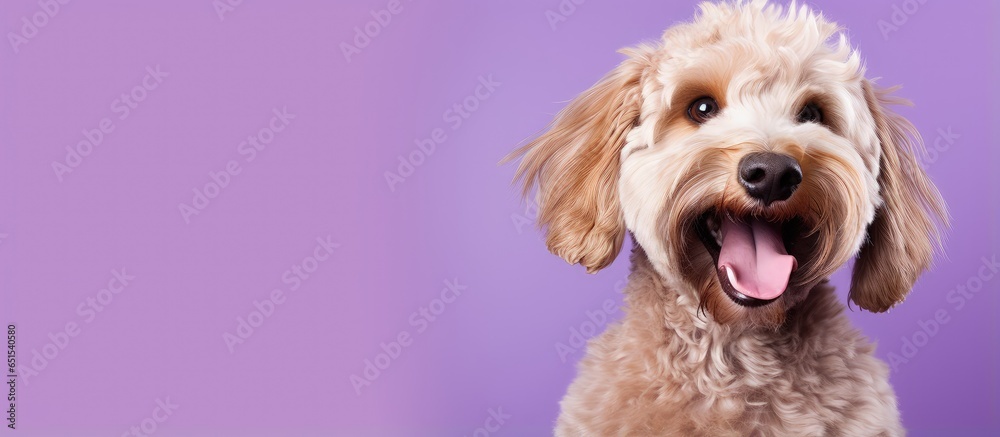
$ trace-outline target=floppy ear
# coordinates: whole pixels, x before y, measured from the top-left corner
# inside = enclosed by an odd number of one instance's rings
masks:
[[[514,180],[523,180],[525,196],[537,184],[539,205],[538,224],[546,229],[546,242],[550,251],[572,264],[579,263],[594,273],[610,264],[620,252],[625,233],[617,186],[620,172],[620,154],[626,141],[627,134],[640,115],[642,76],[650,64],[650,50],[640,50],[622,51],[630,57],[561,111],[543,134],[507,157],[506,161],[523,155]]]
[[[940,195],[916,159],[916,153],[924,153],[922,142],[915,127],[905,119],[889,110],[887,105],[907,102],[888,96],[890,90],[876,90],[871,82],[865,81],[863,85],[869,109],[874,117],[876,130],[881,146],[878,182],[883,203],[877,210],[873,221],[868,228],[868,238],[860,250],[853,272],[850,298],[862,308],[874,312],[884,312],[904,299],[921,273],[929,267],[935,247],[940,245],[940,236],[935,219],[943,224],[947,224],[947,215]]]

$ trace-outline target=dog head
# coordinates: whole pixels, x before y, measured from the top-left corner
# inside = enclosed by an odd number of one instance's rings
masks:
[[[539,224],[545,228],[547,245],[553,253],[594,273],[610,264],[620,251],[627,229],[663,278],[694,299],[720,323],[775,327],[783,322],[786,311],[804,299],[809,290],[856,255],[850,298],[862,308],[881,313],[905,298],[919,274],[929,266],[938,236],[935,223],[946,219],[939,194],[915,159],[923,148],[914,126],[886,108],[894,100],[865,77],[861,59],[835,24],[804,7],[787,9],[757,1],[702,5],[694,21],[667,29],[660,42],[623,50],[628,59],[561,111],[547,131],[510,156],[523,156],[516,177],[524,180],[526,193],[538,185]]]

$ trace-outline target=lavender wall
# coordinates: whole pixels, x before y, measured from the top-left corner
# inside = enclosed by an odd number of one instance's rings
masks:
[[[0,270],[0,322],[17,324],[17,427],[23,436],[120,435],[134,426],[166,436],[472,435],[492,416],[505,416],[496,436],[548,435],[581,352],[573,348],[573,334],[616,316],[626,257],[593,277],[547,253],[536,230],[520,222],[533,215],[509,184],[513,168],[496,166],[502,155],[543,127],[557,110],[621,60],[615,49],[658,37],[664,28],[693,14],[694,1],[590,1],[559,13],[560,1],[512,2],[413,1],[297,2],[246,1],[228,10],[226,0],[156,2],[20,0],[3,2],[0,23],[9,44],[0,50]],[[1000,277],[979,279],[983,260],[999,257],[997,113],[996,6],[986,1],[927,1],[887,34],[879,29],[906,0],[814,0],[813,4],[846,27],[881,84],[899,84],[916,106],[901,110],[940,151],[925,163],[949,203],[953,221],[945,253],[904,304],[884,316],[853,311],[850,318],[879,344],[878,355],[902,357],[891,373],[906,425],[914,436],[987,436],[999,432]],[[412,155],[420,164],[387,183],[385,172],[399,172],[399,157]],[[79,159],[66,152],[88,137],[99,144]],[[921,325],[937,314],[948,318],[928,339]],[[367,24],[375,35],[355,49],[345,48]],[[365,378],[366,359],[388,368]],[[957,293],[959,285],[981,288],[968,298]],[[379,357],[384,342],[394,358]],[[453,110],[462,101],[476,111]],[[838,274],[841,295],[848,277]]]

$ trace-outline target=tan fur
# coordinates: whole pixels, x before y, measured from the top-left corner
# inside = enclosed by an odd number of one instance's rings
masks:
[[[556,118],[547,132],[509,156],[508,160],[524,155],[518,168],[516,178],[525,180],[525,195],[535,183],[543,189],[539,193],[539,225],[546,227],[548,249],[572,264],[580,263],[593,273],[610,264],[621,250],[625,228],[615,187],[620,167],[619,156],[627,132],[638,119],[640,106],[640,81],[649,64],[636,52],[637,56],[625,62],[572,102]]]
[[[588,343],[587,355],[579,365],[579,374],[561,403],[562,412],[555,431],[556,436],[796,436],[855,437],[904,435],[888,378],[888,367],[873,356],[874,347],[850,324],[832,290],[826,283],[816,287],[805,301],[788,313],[787,321],[779,331],[743,330],[722,326],[697,314],[697,304],[666,284],[651,267],[640,249],[633,254],[633,268],[626,291],[625,319]]]
[[[916,153],[923,153],[923,147],[919,134],[913,125],[887,108],[888,103],[902,103],[888,96],[888,91],[877,91],[872,84],[866,83],[865,90],[869,107],[875,118],[879,137],[882,148],[879,181],[883,203],[868,231],[868,241],[862,248],[854,267],[850,298],[862,308],[875,312],[883,312],[904,299],[920,274],[930,266],[935,246],[940,240],[934,217],[946,223],[947,217],[940,195],[916,160]]]
[[[627,231],[635,241],[624,319],[590,342],[577,376],[563,400],[555,434],[561,436],[904,436],[885,364],[874,357],[873,347],[848,321],[826,278],[857,255],[850,298],[864,309],[881,312],[902,300],[932,258],[938,223],[947,221],[941,198],[915,159],[922,147],[914,127],[886,107],[895,101],[865,78],[862,62],[836,24],[793,2],[787,10],[761,0],[702,4],[696,20],[667,29],[660,43],[624,51],[628,59],[563,110],[545,133],[507,158],[523,157],[517,172],[526,193],[538,186],[540,201],[539,225],[546,227],[549,250],[592,273],[612,263]],[[755,307],[740,306],[722,290],[715,261],[695,229],[711,211],[778,222],[796,221],[802,231],[786,249],[797,261],[785,291],[771,303]],[[766,205],[748,196],[738,181],[737,165],[747,153],[777,152],[794,158],[801,166],[803,180],[791,198]],[[707,96],[719,102],[720,113],[702,124],[686,116],[690,103]],[[800,122],[795,115],[808,102],[822,107],[824,123]]]

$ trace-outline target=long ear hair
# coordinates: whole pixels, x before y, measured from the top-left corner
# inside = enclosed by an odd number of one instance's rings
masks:
[[[876,90],[871,82],[864,81],[864,89],[869,109],[874,117],[878,138],[881,144],[880,172],[878,178],[883,205],[876,211],[874,220],[868,227],[868,239],[859,252],[853,271],[850,298],[862,308],[874,312],[884,312],[904,299],[921,273],[930,266],[935,248],[940,246],[940,234],[936,223],[947,225],[947,213],[939,193],[917,161],[916,154],[925,152],[918,132],[912,124],[886,107],[890,104],[907,103],[888,94],[893,90]]]
[[[620,156],[628,132],[640,115],[641,99],[641,84],[644,73],[651,64],[649,56],[652,50],[623,50],[623,54],[631,56],[591,88],[576,98],[558,114],[545,133],[507,156],[503,162],[523,156],[514,178],[523,182],[523,195],[527,195],[537,184],[539,205],[538,224],[546,229],[546,243],[550,251],[572,264],[580,263],[591,274],[609,265],[620,252],[625,233],[617,186],[619,178]]]

